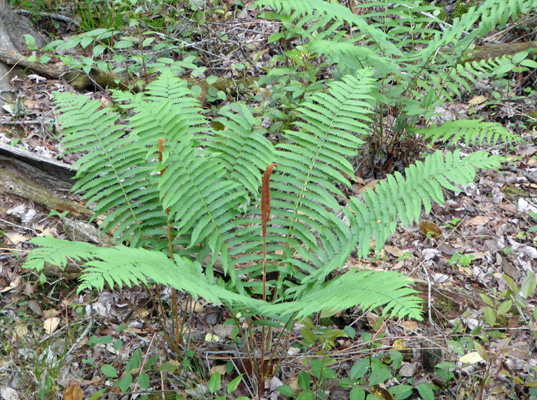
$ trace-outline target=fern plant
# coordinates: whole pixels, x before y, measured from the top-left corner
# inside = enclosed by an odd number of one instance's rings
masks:
[[[405,176],[397,174],[381,184],[376,191],[365,193],[363,201],[352,199],[345,205],[335,199],[349,183],[345,175],[354,172],[346,157],[354,155],[367,133],[373,98],[374,83],[371,70],[362,70],[331,83],[328,92],[318,92],[300,106],[296,130],[286,132],[287,141],[274,148],[247,107],[236,104],[222,111],[220,120],[226,128],[223,132],[209,130],[197,100],[192,97],[185,83],[168,72],[152,83],[145,94],[115,93],[115,99],[133,112],[126,125],[118,124],[119,113],[96,102],[64,92],[56,96],[66,151],[86,151],[86,155],[79,159],[76,190],[89,203],[95,203],[95,215],[106,215],[102,230],[113,231],[119,247],[102,248],[86,243],[69,242],[47,237],[33,240],[39,246],[29,254],[24,267],[41,270],[46,262],[64,266],[70,257],[87,265],[78,290],[138,284],[151,280],[217,302],[271,317],[303,317],[326,308],[341,309],[359,304],[364,308],[382,306],[385,313],[402,317],[420,318],[420,302],[408,286],[408,279],[394,272],[349,271],[334,278],[332,272],[342,268],[357,242],[360,257],[368,255],[371,238],[379,249],[394,231],[399,217],[406,226],[418,218],[423,207],[429,213],[432,200],[443,203],[442,187],[457,190],[451,183],[465,184],[473,180],[476,168],[496,167],[500,159],[481,152],[461,159],[458,153],[436,153],[407,169]],[[270,221],[263,236],[259,189],[262,171],[270,160],[277,163],[271,178]],[[268,277],[269,299],[261,301],[263,266]],[[169,239],[174,252],[171,258],[164,255]]]
[[[446,14],[441,7],[425,2],[409,3],[403,0],[384,2],[366,2],[355,6],[355,12],[343,6],[321,0],[259,0],[254,4],[266,10],[264,17],[282,20],[282,31],[275,38],[285,37],[288,49],[286,56],[297,50],[311,58],[316,55],[319,62],[334,66],[341,75],[351,74],[362,68],[373,68],[377,77],[374,110],[379,119],[373,123],[373,136],[369,138],[371,160],[384,160],[387,165],[402,147],[411,150],[410,160],[422,153],[424,144],[436,141],[451,144],[460,137],[481,144],[486,139],[501,140],[507,143],[520,141],[518,137],[500,125],[473,120],[462,120],[444,127],[437,127],[435,122],[436,108],[471,90],[471,84],[482,78],[498,78],[512,71],[521,71],[532,67],[535,63],[525,63],[523,54],[465,63],[472,44],[497,26],[503,28],[509,19],[515,21],[518,17],[534,9],[537,5],[536,0],[488,0],[470,8],[465,14],[449,23],[439,17]],[[410,145],[400,146],[405,140]],[[268,115],[272,117],[274,113],[269,110]],[[288,60],[295,61],[289,55]]]

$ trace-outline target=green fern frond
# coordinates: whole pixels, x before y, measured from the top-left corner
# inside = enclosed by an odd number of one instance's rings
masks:
[[[223,110],[219,113],[223,116],[214,120],[224,125],[224,129],[216,132],[205,141],[210,151],[216,154],[222,167],[226,169],[229,178],[245,186],[253,198],[257,198],[261,181],[261,176],[259,172],[263,170],[274,161],[274,147],[264,135],[264,130],[257,127],[258,124],[248,108],[244,105],[237,105],[238,111],[234,113],[228,110]]]
[[[405,169],[405,178],[398,172],[388,176],[387,181],[381,181],[374,190],[369,190],[363,194],[363,202],[355,198],[351,198],[350,205],[354,213],[353,224],[362,228],[356,235],[358,245],[358,257],[365,257],[369,252],[369,242],[374,236],[377,252],[381,249],[389,236],[394,232],[398,216],[403,226],[408,226],[418,220],[423,206],[427,215],[431,210],[431,199],[440,204],[444,203],[442,188],[454,191],[460,191],[452,183],[464,185],[469,184],[474,180],[476,168],[490,168],[499,166],[502,158],[497,156],[490,156],[484,152],[473,153],[460,160],[459,150],[452,153],[446,153],[445,159],[439,151],[426,157],[424,163],[419,161]]]
[[[363,142],[360,138],[368,134],[368,117],[371,100],[370,93],[372,87],[371,71],[360,71],[357,77],[347,76],[341,81],[330,84],[328,93],[318,93],[312,96],[298,108],[299,121],[295,125],[301,130],[284,132],[288,142],[277,146],[276,160],[278,164],[272,175],[271,192],[272,221],[267,237],[268,259],[276,261],[285,261],[297,266],[299,261],[293,260],[293,254],[304,259],[299,272],[292,272],[287,269],[286,273],[303,273],[312,271],[307,262],[320,266],[339,250],[343,241],[350,236],[350,229],[335,217],[343,213],[342,208],[334,198],[335,194],[344,195],[337,185],[351,186],[344,174],[353,175],[353,169],[345,157],[354,155]],[[259,209],[252,209],[243,223],[249,225],[255,223],[258,229],[242,229],[229,238],[230,253],[236,264],[261,262],[262,239],[259,235]],[[257,264],[241,272],[259,271]]]
[[[533,0],[487,0],[478,8],[481,20],[478,29],[485,33],[490,32],[497,24],[502,30],[505,26],[511,17],[514,22],[521,13],[526,13],[533,10],[537,7],[537,1]]]
[[[363,17],[354,14],[347,8],[335,3],[331,3],[321,0],[258,0],[253,4],[259,8],[266,7],[270,7],[278,12],[293,16],[292,22],[305,31],[310,39],[324,39],[323,30],[328,23],[341,25],[344,22],[356,27],[360,31],[368,35],[379,48],[383,49],[386,53],[391,55],[402,56],[402,51],[389,41],[388,37],[385,33],[378,29],[371,27]],[[306,24],[312,21],[321,21],[324,23],[310,27]]]
[[[33,249],[28,255],[25,262],[25,267],[36,271],[41,272],[45,266],[45,262],[59,267],[62,271],[67,265],[69,258],[79,262],[84,262],[93,258],[92,250],[96,247],[91,244],[83,242],[74,242],[56,239],[49,236],[39,238],[35,238],[31,241],[40,247]]]
[[[90,203],[96,203],[95,216],[114,210],[104,220],[102,230],[108,231],[115,227],[114,238],[120,241],[130,240],[134,246],[141,238],[145,229],[165,225],[165,218],[153,215],[153,210],[159,207],[159,200],[157,183],[151,173],[155,168],[145,161],[146,151],[137,145],[135,136],[124,136],[123,127],[117,123],[118,115],[108,109],[101,109],[102,105],[99,101],[91,101],[83,96],[76,97],[68,93],[61,93],[56,96],[56,103],[60,114],[59,121],[64,129],[62,142],[68,152],[83,151],[88,152],[76,162],[78,180],[73,190],[79,193]]]
[[[157,103],[166,102],[170,102],[172,110],[180,110],[181,115],[189,127],[187,133],[200,134],[206,126],[207,122],[203,115],[204,111],[199,101],[193,96],[192,92],[187,86],[187,82],[178,78],[170,69],[164,69],[158,78],[150,83],[147,87],[145,92],[134,95],[129,92],[122,92],[118,91],[114,92],[114,98],[119,102],[125,102],[122,108],[134,110],[137,113],[144,110],[148,102]]]
[[[339,69],[347,74],[355,74],[357,70],[374,65],[380,76],[385,76],[397,73],[400,66],[395,60],[378,55],[378,53],[368,46],[360,45],[350,40],[340,42],[332,40],[322,40],[316,39],[304,45],[304,51],[322,55],[332,63],[337,65]]]
[[[449,83],[449,89],[453,92],[458,92],[457,84],[465,87],[466,90],[470,92],[473,88],[465,81],[468,81],[473,84],[480,80],[487,78],[494,78],[503,76],[515,69],[516,65],[512,61],[517,55],[505,55],[505,56],[477,61],[467,62],[457,64],[452,74],[450,76],[454,83]],[[450,81],[445,78],[446,83]],[[456,94],[460,97],[459,93]]]
[[[443,32],[443,41],[447,44],[451,44],[461,49],[466,50],[471,43],[489,33],[495,26],[504,27],[506,22],[511,18],[513,22],[519,17],[521,13],[526,13],[534,9],[537,5],[536,0],[487,0],[476,6],[470,7],[466,13],[460,17],[454,19],[452,26]]]
[[[433,143],[439,141],[446,143],[453,144],[463,139],[467,145],[476,143],[481,144],[485,142],[491,145],[495,145],[499,139],[508,144],[520,142],[521,138],[517,135],[511,133],[504,127],[498,123],[486,122],[482,122],[482,120],[468,120],[462,119],[454,121],[445,121],[442,125],[425,129],[416,129],[412,131],[421,135],[427,140]]]
[[[411,295],[418,292],[406,286],[412,281],[395,272],[382,272],[362,271],[358,272],[352,271],[321,286],[317,286],[312,290],[305,292],[298,300],[279,304],[263,305],[259,308],[262,314],[274,316],[288,316],[296,313],[298,319],[311,315],[324,309],[343,309],[352,307],[359,303],[362,310],[384,306],[383,314],[394,316],[401,318],[408,317],[421,320],[420,312],[421,299]],[[344,292],[345,296],[341,296]]]
[[[158,158],[157,145],[160,139],[164,139],[163,159],[154,172],[165,171],[157,181],[160,192],[161,207],[167,211],[179,236],[189,236],[191,247],[210,237],[216,253],[221,253],[223,226],[240,214],[239,206],[247,197],[243,182],[240,183],[229,178],[227,169],[223,168],[222,161],[211,145],[213,137],[202,133],[204,121],[201,117],[199,102],[195,100],[179,79],[168,72],[153,82],[147,96],[138,96],[127,107],[132,107],[136,113],[128,120],[133,128],[132,134],[139,138],[138,145],[148,148],[147,160]],[[258,147],[260,159],[267,159],[271,149],[266,144],[264,148]],[[208,139],[208,148],[199,147],[201,140]],[[251,174],[255,166],[249,168]],[[165,97],[171,95],[171,101]],[[252,139],[258,138],[252,134]]]
[[[244,200],[246,193],[243,187],[235,181],[223,179],[227,171],[221,167],[216,156],[200,156],[193,145],[191,135],[185,135],[180,143],[172,143],[164,148],[168,154],[160,167],[166,170],[159,183],[163,207],[169,210],[171,218],[175,220],[179,235],[185,234],[191,230],[191,246],[213,234],[220,235],[219,228],[236,217],[239,213],[238,207]]]
[[[292,293],[296,298],[300,298],[324,282],[328,274],[343,266],[358,243],[358,257],[363,258],[369,254],[371,241],[374,237],[377,252],[383,247],[389,235],[394,233],[398,216],[403,226],[408,226],[418,219],[423,208],[427,214],[431,212],[431,199],[440,204],[444,204],[442,188],[454,191],[461,191],[452,184],[466,185],[472,183],[475,177],[476,169],[488,169],[498,167],[503,158],[496,156],[490,156],[484,152],[473,153],[460,160],[459,151],[445,153],[445,158],[439,151],[426,157],[425,163],[418,162],[405,170],[405,177],[397,172],[375,186],[374,190],[369,190],[363,194],[363,201],[354,197],[350,199],[349,208],[344,209],[346,218],[350,221],[352,232],[335,255],[301,280],[301,286],[289,289],[288,297]]]
[[[85,262],[86,266],[77,290],[94,289],[103,290],[105,284],[112,288],[116,285],[120,288],[127,286],[145,284],[150,280],[162,284],[171,286],[180,291],[187,291],[195,296],[199,296],[216,303],[224,302],[230,304],[238,303],[246,307],[255,308],[265,303],[258,300],[229,291],[207,278],[200,264],[186,257],[175,256],[174,260],[170,260],[166,255],[160,252],[136,248],[121,247],[109,248],[100,247],[87,243],[66,241],[47,236],[33,239],[33,243],[41,246],[30,253],[26,262],[26,267],[39,271],[43,268],[45,262],[51,262],[63,269],[67,263],[68,259]]]
[[[370,27],[387,33],[388,37],[396,44],[398,48],[422,48],[428,46],[440,29],[448,24],[433,15],[439,11],[439,7],[428,3],[412,3],[402,0],[392,0],[388,6],[385,2],[368,2],[363,4],[359,4],[356,8],[362,11],[361,16],[369,21]]]

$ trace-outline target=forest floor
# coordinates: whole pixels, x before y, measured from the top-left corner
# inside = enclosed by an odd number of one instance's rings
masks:
[[[424,321],[390,319],[354,308],[329,316],[311,316],[318,329],[341,329],[355,334],[335,340],[334,348],[325,349],[319,342],[305,346],[299,324],[289,335],[289,347],[276,357],[278,367],[267,380],[264,392],[265,399],[287,398],[276,389],[283,383],[298,393],[309,356],[327,358],[335,376],[321,380],[317,389],[330,399],[348,399],[350,390],[342,380],[357,375],[358,362],[373,355],[390,375],[381,380],[371,372],[361,374],[362,383],[352,383],[383,399],[393,398],[385,389],[399,385],[409,398],[440,399],[537,399],[537,339],[535,280],[537,269],[536,232],[528,232],[537,222],[527,213],[537,213],[537,132],[529,125],[516,127],[525,141],[513,147],[487,147],[491,153],[507,157],[500,170],[480,171],[474,184],[462,188],[460,193],[445,193],[447,200],[444,206],[433,205],[433,212],[409,229],[399,228],[378,255],[365,260],[349,258],[346,268],[398,271],[416,281],[413,286],[424,300]],[[93,293],[86,291],[76,294],[76,277],[59,274],[41,275],[20,268],[35,236],[47,234],[62,238],[70,238],[61,219],[45,206],[0,190],[0,399],[53,398],[86,399],[105,388],[104,398],[119,398],[126,394],[166,393],[167,398],[213,398],[207,388],[210,375],[220,371],[226,384],[237,376],[229,361],[245,376],[233,395],[253,398],[255,383],[234,338],[228,312],[217,305],[180,298],[179,302],[188,312],[190,367],[180,368],[176,357],[162,341],[152,292],[139,287]],[[70,164],[76,160],[77,154],[64,154],[57,138],[57,123],[52,100],[54,90],[74,90],[63,81],[47,80],[27,72],[13,81],[14,92],[24,105],[24,113],[8,113],[0,118],[0,142]],[[438,112],[445,121],[470,116],[503,123],[512,130],[527,100],[522,96],[492,97],[492,89],[484,86]],[[125,364],[136,357],[168,368],[149,368],[149,390],[145,391],[136,386],[122,393]],[[357,174],[351,195],[358,195],[381,179],[372,174]],[[84,94],[107,103],[111,93],[98,90]],[[163,288],[159,295],[169,302],[170,290]],[[60,192],[59,197],[77,200],[76,196]],[[461,145],[463,153],[472,147]]]

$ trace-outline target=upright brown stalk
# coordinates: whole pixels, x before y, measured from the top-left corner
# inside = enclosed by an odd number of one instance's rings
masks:
[[[271,221],[270,214],[270,179],[274,167],[278,167],[276,163],[268,165],[263,175],[262,182],[261,213],[263,245],[263,301],[266,301],[266,246],[267,226],[267,222]],[[262,327],[262,338],[261,359],[258,394],[260,400],[263,392],[264,370],[264,361],[266,340],[265,324]]]
[[[177,311],[177,298],[176,289],[172,289],[172,316],[174,320],[174,326],[175,334],[176,346],[179,347],[180,339],[181,332],[179,328],[178,314]],[[169,254],[170,260],[173,260],[173,251],[171,231],[171,225],[169,219],[169,209],[165,210],[167,217],[167,224],[169,247]],[[159,163],[162,163],[163,157],[163,147],[165,140],[161,138],[159,141],[158,153],[159,155]],[[166,170],[165,168],[160,171],[160,175],[162,176]]]

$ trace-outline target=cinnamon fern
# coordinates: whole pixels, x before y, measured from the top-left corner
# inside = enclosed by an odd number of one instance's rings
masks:
[[[346,199],[345,188],[351,187],[347,177],[355,172],[347,158],[355,156],[369,131],[376,87],[372,69],[364,69],[328,84],[327,89],[307,98],[300,106],[294,128],[284,132],[284,141],[275,147],[266,139],[260,122],[245,105],[234,105],[222,111],[218,120],[225,129],[215,131],[208,126],[198,102],[183,82],[167,71],[150,84],[146,93],[134,96],[118,92],[115,97],[131,115],[122,125],[117,112],[85,97],[65,93],[56,95],[64,146],[68,152],[87,151],[78,162],[76,191],[94,207],[95,216],[104,215],[103,230],[114,232],[118,247],[100,248],[93,245],[47,238],[36,239],[37,248],[28,255],[25,267],[41,270],[46,262],[64,266],[69,257],[87,265],[79,289],[138,284],[152,280],[231,307],[246,307],[253,312],[273,316],[292,315],[305,316],[324,308],[339,309],[359,304],[363,307],[383,307],[386,314],[420,318],[419,300],[408,287],[409,280],[400,274],[347,271],[336,278],[331,273],[343,267],[357,243],[360,257],[367,256],[372,238],[379,250],[395,229],[398,219],[406,226],[417,219],[422,209],[429,213],[432,201],[443,203],[442,188],[457,190],[453,185],[472,183],[476,168],[490,168],[498,165],[500,159],[481,152],[461,159],[458,153],[432,154],[400,174],[392,176],[359,199]],[[260,300],[263,247],[260,194],[262,171],[272,162],[277,163],[271,178],[271,214],[266,236],[267,273],[279,279],[269,279],[268,286],[277,296],[265,302]],[[162,249],[167,245],[166,226],[170,227],[176,255],[170,260]],[[161,163],[158,148],[159,139],[164,139]]]

